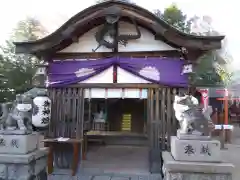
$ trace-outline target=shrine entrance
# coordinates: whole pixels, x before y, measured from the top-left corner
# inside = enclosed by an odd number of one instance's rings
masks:
[[[77,163],[81,171],[88,170],[94,167],[111,172],[121,171],[122,172],[134,169],[140,173],[160,173],[162,161],[161,158],[161,151],[170,149],[170,136],[176,134],[176,123],[172,106],[174,96],[177,92],[177,88],[160,87],[153,84],[146,85],[142,84],[143,88],[147,89],[147,95],[146,99],[115,99],[109,100],[110,105],[108,109],[109,122],[103,127],[98,127],[94,126],[93,117],[91,112],[94,100],[90,100],[84,97],[84,88],[53,88],[49,89],[49,94],[52,101],[52,120],[49,129],[48,138],[66,138],[82,140],[79,147],[74,149],[74,146],[68,147],[65,144],[62,148],[55,146],[53,152],[53,160],[55,168],[71,169],[77,152],[79,153],[79,160]],[[90,146],[95,136],[95,141],[102,141],[105,145]],[[115,86],[120,86],[125,88],[134,88],[134,84],[130,87],[126,84],[119,84]],[[113,86],[106,84],[105,87],[110,88]],[[50,170],[53,171],[53,164]],[[100,102],[105,104],[105,100]],[[132,112],[128,114],[122,112]],[[133,120],[130,124],[128,120]],[[113,168],[111,163],[115,163]],[[72,171],[77,171],[77,165],[75,170]],[[146,117],[146,122],[143,121]],[[144,118],[144,112],[146,115]]]

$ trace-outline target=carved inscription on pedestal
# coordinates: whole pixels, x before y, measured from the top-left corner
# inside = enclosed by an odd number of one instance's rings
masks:
[[[201,147],[200,154],[202,154],[206,155],[211,156],[211,151],[208,145],[206,145],[202,144]]]
[[[182,161],[192,161],[211,162],[220,162],[221,160],[220,146],[220,142],[216,140],[181,140],[176,137],[177,136],[172,136],[171,139],[171,153],[175,160]]]
[[[5,147],[6,145],[6,140],[2,138],[0,138],[0,147]]]
[[[189,144],[185,146],[184,149],[185,150],[184,153],[188,155],[190,155],[195,154],[195,150],[191,144]]]
[[[31,134],[27,135],[0,135],[0,154],[25,154],[29,152],[31,152],[37,148],[38,141],[38,137],[37,134]]]
[[[19,140],[18,138],[8,138],[0,137],[0,148],[11,148],[9,147],[14,148],[19,148],[20,145]]]
[[[15,148],[19,148],[19,140],[17,139],[12,139],[10,143],[12,144],[10,144],[11,146],[11,147]]]
[[[209,146],[207,145],[209,144],[201,144],[200,147],[202,148],[198,149],[191,144],[186,144],[188,145],[185,145],[184,149],[184,153],[188,155],[188,156],[196,154],[200,154],[204,155],[211,156],[211,150]]]

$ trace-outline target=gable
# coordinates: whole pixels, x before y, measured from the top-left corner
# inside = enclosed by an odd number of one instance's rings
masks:
[[[142,27],[139,27],[141,33],[141,37],[138,39],[129,41],[127,45],[125,46],[118,44],[118,51],[121,52],[130,52],[149,51],[166,51],[177,50],[164,42],[160,40],[155,40],[155,36],[148,30]],[[104,25],[100,25],[100,26],[94,28],[84,34],[78,38],[78,42],[77,43],[73,43],[64,49],[58,52],[71,53],[84,53],[93,52],[93,48],[94,50],[98,45],[97,40],[96,42],[95,36],[96,32]],[[130,23],[121,21],[119,23],[119,28],[118,30],[119,34],[136,34],[136,31],[134,25]],[[102,46],[95,52],[112,52],[112,50]]]

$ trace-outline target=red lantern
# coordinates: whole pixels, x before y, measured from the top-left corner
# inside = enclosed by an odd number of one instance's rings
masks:
[[[201,103],[203,104],[204,108],[207,108],[209,104],[208,100],[209,102],[209,93],[208,89],[202,89],[198,91],[200,92],[202,96],[202,101],[201,99],[202,102]]]

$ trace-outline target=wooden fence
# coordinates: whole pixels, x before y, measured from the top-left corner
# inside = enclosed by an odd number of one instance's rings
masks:
[[[170,137],[176,134],[177,122],[174,114],[173,105],[174,97],[177,93],[177,89],[171,88],[150,88],[148,91],[147,111],[148,117],[148,129],[149,145],[150,149],[149,154],[150,172],[155,173],[159,173],[162,165],[161,154],[160,152],[164,150],[170,150]]]
[[[50,88],[52,89],[48,89],[49,95],[52,101],[51,116],[51,121],[49,126],[48,137],[60,137],[75,138],[79,139],[83,137],[83,132],[84,110],[84,89],[82,88]]]

